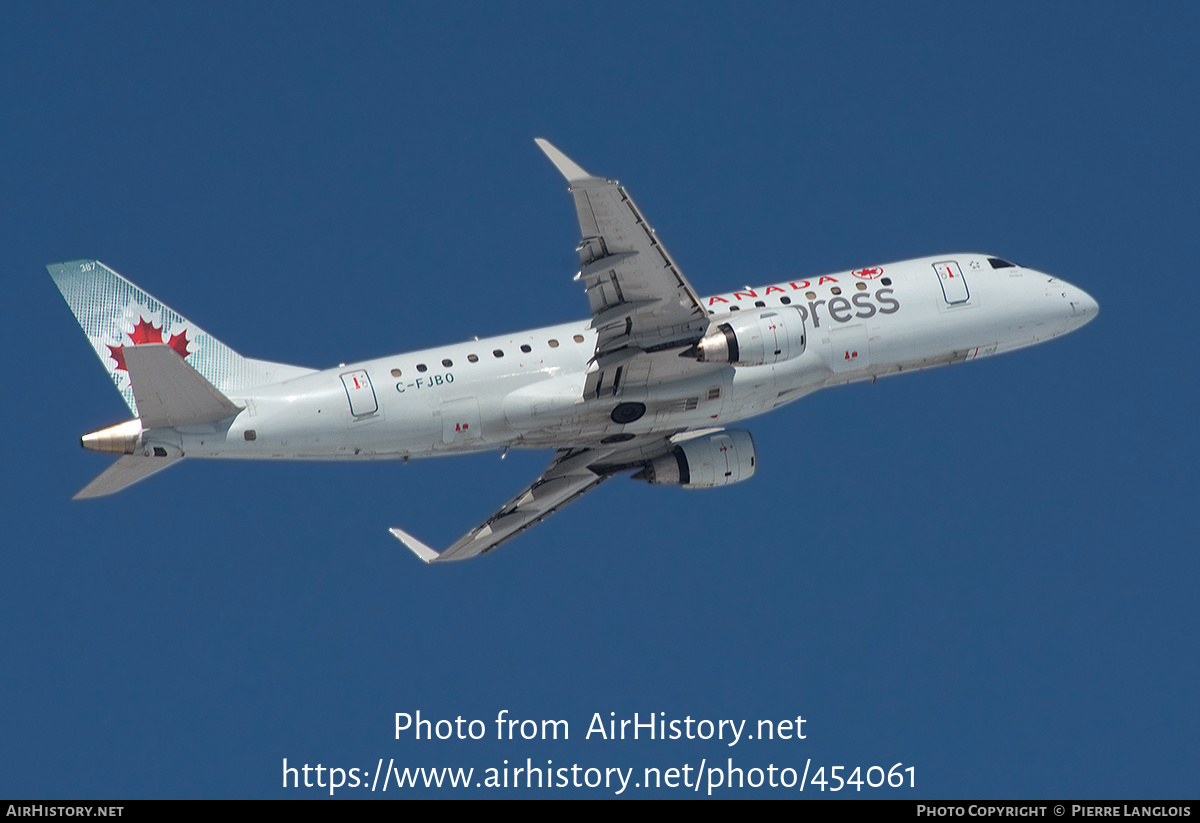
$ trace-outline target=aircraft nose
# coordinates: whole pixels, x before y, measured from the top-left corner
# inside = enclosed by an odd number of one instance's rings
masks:
[[[1077,327],[1089,322],[1097,316],[1099,309],[1097,301],[1084,291],[1074,286],[1070,286],[1067,292],[1067,299],[1071,309],[1071,317],[1079,322]]]
[[[1060,316],[1063,320],[1063,331],[1073,331],[1091,322],[1100,313],[1100,305],[1085,290],[1051,276],[1050,280],[1051,288],[1046,289],[1046,296],[1057,299],[1058,311],[1066,310]]]
[[[1089,322],[1097,316],[1099,309],[1097,301],[1084,291],[1070,283],[1052,275],[1039,271],[1040,276],[1045,278],[1044,288],[1038,287],[1033,301],[1039,305],[1045,321],[1053,325],[1059,334],[1076,330]]]
[[[1088,294],[1081,290],[1080,293],[1085,303],[1085,313],[1092,317],[1098,315],[1099,309],[1098,302]]]

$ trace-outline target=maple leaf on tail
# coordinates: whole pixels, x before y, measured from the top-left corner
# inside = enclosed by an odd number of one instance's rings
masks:
[[[132,332],[127,335],[130,341],[129,345],[136,345],[148,343],[163,343],[163,327],[154,325],[143,317],[139,317],[139,321]],[[189,355],[188,346],[191,341],[187,338],[187,329],[182,332],[171,336],[166,344],[185,358]],[[124,346],[107,345],[111,356],[116,362],[116,370],[128,371],[123,350]]]
[[[106,345],[110,351],[110,355],[116,362],[116,370],[123,370],[127,371],[124,354],[123,346]]]
[[[139,322],[135,327],[132,333],[129,334],[130,342],[134,345],[146,343],[163,343],[162,327],[155,327],[151,321],[140,318]]]
[[[187,337],[187,331],[186,329],[178,334],[172,334],[168,341],[168,345],[173,349],[179,353],[181,357],[185,358],[189,356],[188,345],[190,342]]]

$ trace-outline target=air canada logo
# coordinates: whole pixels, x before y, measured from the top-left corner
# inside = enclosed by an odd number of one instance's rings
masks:
[[[883,267],[874,267],[872,268],[867,268],[851,271],[853,276],[863,279],[876,279],[882,276],[883,272]]]
[[[163,338],[164,327],[160,326],[155,326],[151,320],[147,320],[139,313],[139,321],[131,332],[126,333],[127,343],[115,346],[106,344],[111,356],[116,362],[116,371],[128,371],[125,360],[124,350],[125,346],[164,342],[186,359],[189,355],[188,344],[193,341],[188,340],[186,329],[176,334],[172,334],[165,342]]]

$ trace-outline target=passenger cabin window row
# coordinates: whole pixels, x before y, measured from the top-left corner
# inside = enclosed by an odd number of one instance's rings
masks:
[[[479,357],[476,353],[467,354],[467,361],[471,363],[479,363]],[[391,376],[398,378],[402,376],[402,369],[393,367],[390,371]],[[453,367],[453,361],[449,358],[445,358],[441,360],[442,367],[449,368]],[[428,372],[428,366],[423,363],[418,363],[415,369],[420,373]],[[532,346],[528,344],[522,344],[519,349],[524,353],[532,353]],[[576,334],[572,338],[575,343],[585,343],[584,335]],[[556,339],[550,339],[547,344],[551,348],[559,348],[560,342]],[[504,352],[501,348],[492,351],[494,357],[498,359],[504,357]]]

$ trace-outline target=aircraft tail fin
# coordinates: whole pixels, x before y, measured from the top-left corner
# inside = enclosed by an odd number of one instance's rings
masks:
[[[243,410],[227,398],[184,360],[176,349],[164,343],[146,343],[124,348],[124,360],[141,417],[85,436],[80,444],[90,450],[122,454],[116,462],[75,495],[75,499],[98,497],[112,494],[166,468],[184,456],[178,449],[143,441],[143,432],[148,429],[201,425],[229,418]]]
[[[71,309],[96,353],[131,410],[138,415],[138,401],[130,380],[126,356],[132,347],[154,343],[173,348],[201,376],[218,391],[225,394],[310,373],[311,369],[245,358],[97,260],[77,260],[47,266],[49,273]]]
[[[123,455],[111,466],[75,495],[73,499],[83,499],[110,495],[172,465],[183,457],[177,453],[163,456]]]

